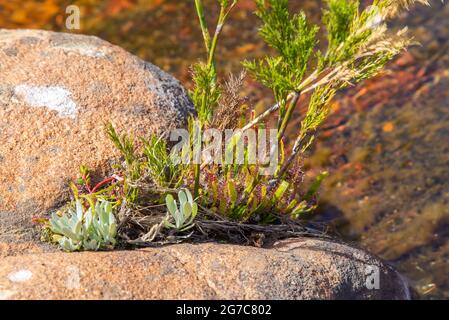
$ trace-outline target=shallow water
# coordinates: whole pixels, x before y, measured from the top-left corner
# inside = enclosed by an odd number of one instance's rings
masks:
[[[433,0],[433,8],[420,8],[401,18],[395,25],[409,24],[412,33],[423,46],[414,48],[389,66],[389,73],[351,89],[339,96],[335,104],[334,112],[324,127],[314,152],[305,165],[313,172],[323,169],[329,170],[331,174],[322,191],[318,220],[332,224],[345,239],[358,243],[392,263],[406,276],[422,298],[449,298],[449,105],[449,6]],[[82,7],[82,33],[97,35],[128,50],[174,74],[189,87],[189,66],[204,55],[191,1],[149,0],[109,0],[105,1],[85,0],[72,1],[50,0],[10,0],[0,4],[0,27],[15,28],[41,28],[64,32],[64,12],[67,5],[74,2]],[[223,74],[240,70],[239,59],[262,56],[267,50],[256,36],[257,21],[251,13],[254,8],[253,1],[241,0],[240,6],[233,16],[230,25],[225,28],[219,63]],[[268,93],[249,80],[246,93],[259,109],[272,101]],[[313,18],[319,13],[320,1],[301,1],[301,5]]]

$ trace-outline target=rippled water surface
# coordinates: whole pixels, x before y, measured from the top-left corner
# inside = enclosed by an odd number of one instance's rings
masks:
[[[389,66],[389,72],[341,94],[336,101],[333,114],[323,128],[320,139],[305,166],[313,171],[327,169],[332,173],[321,193],[321,205],[317,219],[333,224],[345,239],[356,242],[394,264],[408,279],[422,298],[449,298],[449,27],[449,6],[435,0],[432,8],[418,8],[393,23],[397,26],[408,24],[413,35],[423,46],[413,48]],[[74,3],[81,7],[82,33],[96,35],[121,46],[172,73],[189,86],[189,66],[204,55],[200,42],[201,37],[196,24],[192,1],[146,0],[83,0],[73,1],[51,0],[10,0],[0,2],[0,27],[13,28],[37,28],[64,31],[64,12],[67,5]],[[240,70],[239,60],[263,55],[267,50],[256,36],[257,21],[251,13],[254,9],[253,1],[243,0],[225,30],[220,52],[220,66],[223,74]],[[246,93],[258,108],[262,108],[273,100],[267,92],[249,80]],[[296,2],[314,19],[318,18],[321,1],[312,0]]]

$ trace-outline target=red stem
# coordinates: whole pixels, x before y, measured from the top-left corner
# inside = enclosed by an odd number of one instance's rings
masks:
[[[85,182],[85,186],[88,192],[91,193],[92,193],[91,189],[86,176],[84,175],[83,174],[83,179]]]
[[[102,186],[111,182],[115,181],[117,179],[114,177],[110,177],[112,178],[109,178],[105,180],[104,180],[96,185],[90,192],[91,193],[96,193],[94,192]]]

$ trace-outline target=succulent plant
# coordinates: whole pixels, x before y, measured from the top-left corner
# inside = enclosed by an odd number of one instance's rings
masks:
[[[185,189],[179,191],[178,196],[179,204],[179,208],[176,201],[172,195],[170,194],[166,196],[166,204],[168,211],[168,215],[164,222],[164,226],[167,228],[176,230],[182,232],[192,228],[195,224],[193,222],[198,212],[198,205],[194,201],[192,195],[189,190]]]
[[[50,229],[55,235],[54,239],[57,240],[61,247],[67,251],[90,250],[92,251],[101,249],[112,248],[116,245],[117,225],[116,220],[112,211],[112,204],[106,201],[97,201],[95,207],[91,206],[85,211],[80,200],[76,200],[75,209],[71,208],[60,216],[54,212],[50,220]]]

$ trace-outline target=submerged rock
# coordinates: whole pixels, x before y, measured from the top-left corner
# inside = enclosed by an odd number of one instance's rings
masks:
[[[118,156],[104,132],[104,123],[109,120],[119,129],[142,135],[184,126],[188,114],[193,112],[193,106],[184,89],[178,81],[155,66],[136,57],[122,49],[95,37],[34,30],[0,30],[0,239],[21,238],[33,214],[41,214],[64,200],[67,182],[77,176],[79,165],[86,164],[99,175],[104,175],[110,166],[110,161]]]
[[[47,253],[29,250],[26,255],[15,255],[13,250],[0,250],[0,298],[9,299],[410,299],[407,283],[395,270],[364,251],[341,244],[313,239],[288,239],[278,243],[271,249],[218,244],[184,244],[131,251],[64,253],[59,252]]]

